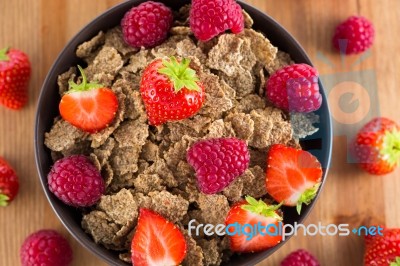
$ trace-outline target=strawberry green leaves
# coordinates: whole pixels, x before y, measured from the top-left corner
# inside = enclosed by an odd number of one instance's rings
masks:
[[[245,199],[247,202],[247,204],[241,206],[242,209],[256,214],[265,216],[266,217],[270,217],[275,219],[282,222],[283,218],[276,212],[282,205],[282,203],[278,205],[270,205],[266,204],[263,200],[257,200],[254,198],[250,196],[246,196]]]

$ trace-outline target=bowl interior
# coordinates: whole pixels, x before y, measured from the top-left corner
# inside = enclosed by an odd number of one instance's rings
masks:
[[[35,150],[36,162],[42,186],[47,197],[56,214],[67,229],[82,245],[109,264],[124,266],[128,265],[118,259],[118,254],[94,243],[91,237],[84,232],[80,225],[81,217],[79,210],[65,205],[61,202],[47,189],[47,176],[52,164],[50,152],[44,145],[44,134],[51,128],[54,118],[59,115],[58,110],[59,97],[57,83],[57,76],[68,70],[70,66],[82,63],[75,55],[75,50],[78,45],[94,36],[101,30],[106,30],[119,24],[125,12],[146,0],[128,0],[107,11],[95,19],[80,31],[65,47],[55,62],[47,76],[43,85],[39,99],[35,127]],[[294,38],[272,18],[251,6],[239,1],[241,5],[254,19],[254,28],[264,33],[275,46],[291,55],[294,62],[311,64],[310,60],[304,51]],[[330,113],[325,95],[320,82],[320,88],[323,95],[323,103],[321,108],[316,112],[320,117],[319,132],[302,141],[302,147],[314,154],[322,164],[324,171],[323,182],[318,193],[319,194],[325,181],[328,167],[330,162],[332,134]],[[227,265],[253,265],[269,256],[288,240],[264,252],[244,255],[235,255]],[[301,215],[297,214],[293,207],[285,209],[284,224],[301,223],[311,210],[316,200],[309,205],[304,207]],[[176,10],[181,6],[190,2],[190,0],[183,0],[179,1],[173,0],[157,0]]]

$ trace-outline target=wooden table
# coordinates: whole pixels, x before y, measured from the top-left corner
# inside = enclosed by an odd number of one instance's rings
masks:
[[[73,265],[106,265],[100,260],[80,246],[66,231],[56,217],[45,197],[39,182],[34,162],[33,139],[34,116],[38,95],[45,76],[56,57],[68,40],[84,25],[120,0],[53,0],[1,0],[0,5],[0,47],[10,45],[28,52],[32,62],[33,74],[30,85],[30,103],[23,111],[15,112],[0,108],[0,155],[8,159],[20,176],[21,188],[18,197],[9,207],[0,209],[0,265],[9,266],[19,265],[19,248],[25,237],[33,231],[43,228],[54,228],[63,233],[69,240],[73,248],[75,258]],[[397,54],[400,47],[400,0],[384,0],[379,2],[372,0],[349,0],[342,4],[337,1],[294,0],[249,0],[248,2],[271,15],[292,33],[307,51],[323,77],[334,77],[339,73],[354,72],[361,85],[364,81],[361,72],[371,70],[375,72],[378,91],[381,114],[398,121],[399,94],[398,89],[400,82],[400,60]],[[352,164],[346,164],[346,137],[336,136],[334,140],[333,163],[323,193],[311,215],[307,218],[307,223],[348,223],[353,226],[362,224],[383,223],[390,227],[400,227],[400,207],[398,196],[400,192],[400,170],[385,177],[369,176],[363,173]],[[363,251],[362,239],[356,236],[346,237],[307,237],[299,236],[291,239],[282,249],[259,265],[277,265],[286,254],[298,248],[306,248],[316,255],[323,265],[334,265],[349,266],[362,265]],[[377,33],[376,41],[369,58],[349,68],[359,57],[353,56],[346,58],[345,67],[341,67],[341,57],[331,49],[331,38],[334,27],[338,22],[353,14],[361,14],[372,20],[375,25]],[[333,104],[332,111],[340,120],[338,104]],[[318,56],[322,54],[334,64],[333,68]]]

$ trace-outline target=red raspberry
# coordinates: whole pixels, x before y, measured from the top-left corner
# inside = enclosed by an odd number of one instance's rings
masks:
[[[19,181],[18,177],[15,172],[12,168],[4,159],[0,157],[0,207],[4,206],[3,207],[8,205],[15,197],[18,193],[19,189]]]
[[[202,41],[207,41],[227,30],[231,30],[235,34],[242,32],[244,28],[244,20],[242,10],[239,4],[232,0],[193,0],[190,12],[190,27],[196,38]]]
[[[134,47],[138,48],[142,47],[149,48],[159,45],[166,39],[173,22],[173,15],[171,9],[161,3],[151,1],[147,1],[133,8],[126,13],[121,22],[121,25],[124,39],[126,43]]]
[[[187,161],[195,169],[199,187],[202,192],[206,194],[213,194],[219,192],[229,185],[233,180],[242,174],[248,168],[250,156],[247,148],[247,144],[242,140],[234,138],[221,138],[217,139],[210,139],[197,142],[187,151]]]
[[[347,54],[357,54],[365,51],[372,46],[374,40],[375,32],[373,24],[368,20],[361,16],[352,16],[337,26],[333,39],[333,44],[336,49]]]
[[[61,235],[57,232],[53,230],[41,230],[34,233],[27,237],[22,246],[20,251],[21,263],[22,266],[33,266],[37,265],[46,266],[65,266],[69,265],[72,261],[72,251],[70,246],[67,240]]]
[[[90,159],[82,155],[75,155],[58,160],[54,165],[48,175],[48,183],[50,191],[54,193],[59,199],[68,205],[79,207],[87,207],[93,205],[99,200],[105,189],[105,185],[100,173],[90,160]]]
[[[290,254],[281,262],[281,266],[318,266],[320,265],[318,261],[313,255],[308,252],[304,250],[300,249]]]
[[[287,111],[306,113],[314,111],[320,108],[322,101],[322,95],[320,94],[318,82],[318,73],[316,69],[306,64],[294,64],[292,65],[286,66],[274,73],[268,80],[266,86],[266,93],[269,100],[277,107]]]

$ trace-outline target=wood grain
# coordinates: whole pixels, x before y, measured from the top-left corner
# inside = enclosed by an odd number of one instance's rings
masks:
[[[0,47],[10,45],[28,52],[32,62],[33,73],[30,85],[30,101],[28,106],[19,113],[0,108],[0,156],[7,158],[20,175],[21,185],[19,196],[9,207],[0,209],[0,265],[19,265],[19,248],[25,237],[33,231],[43,228],[53,228],[59,230],[69,239],[74,251],[74,265],[106,265],[78,244],[65,230],[51,209],[41,189],[34,162],[33,141],[34,114],[41,85],[48,71],[56,57],[66,43],[78,30],[99,14],[121,1],[117,0],[96,1],[60,0],[55,1],[43,0],[15,0],[11,1],[0,1]],[[398,121],[398,92],[400,60],[397,54],[400,44],[400,23],[400,0],[390,0],[377,1],[369,0],[349,0],[342,4],[337,1],[294,0],[248,0],[249,3],[266,12],[277,20],[301,43],[312,59],[323,77],[334,78],[339,73],[351,73],[359,78],[358,83],[370,82],[359,73],[369,70],[375,74],[379,97],[380,114]],[[354,226],[362,224],[383,223],[390,227],[400,227],[400,206],[397,202],[400,191],[400,170],[385,177],[376,177],[365,175],[352,164],[346,162],[346,137],[336,134],[334,141],[333,162],[325,188],[312,213],[307,219],[306,223],[348,223]],[[286,245],[260,265],[264,266],[277,265],[287,253],[298,248],[306,248],[316,255],[323,265],[338,265],[347,266],[362,265],[363,250],[362,239],[356,236],[346,237],[310,237],[298,236],[290,240]],[[363,15],[372,20],[375,25],[377,33],[376,41],[369,58],[359,64],[355,63],[359,57],[355,56],[347,57],[344,65],[339,55],[331,49],[331,38],[334,27],[338,22],[353,14]],[[327,64],[317,54],[323,54],[333,65]],[[337,115],[340,109],[335,105],[331,106],[333,112]]]

